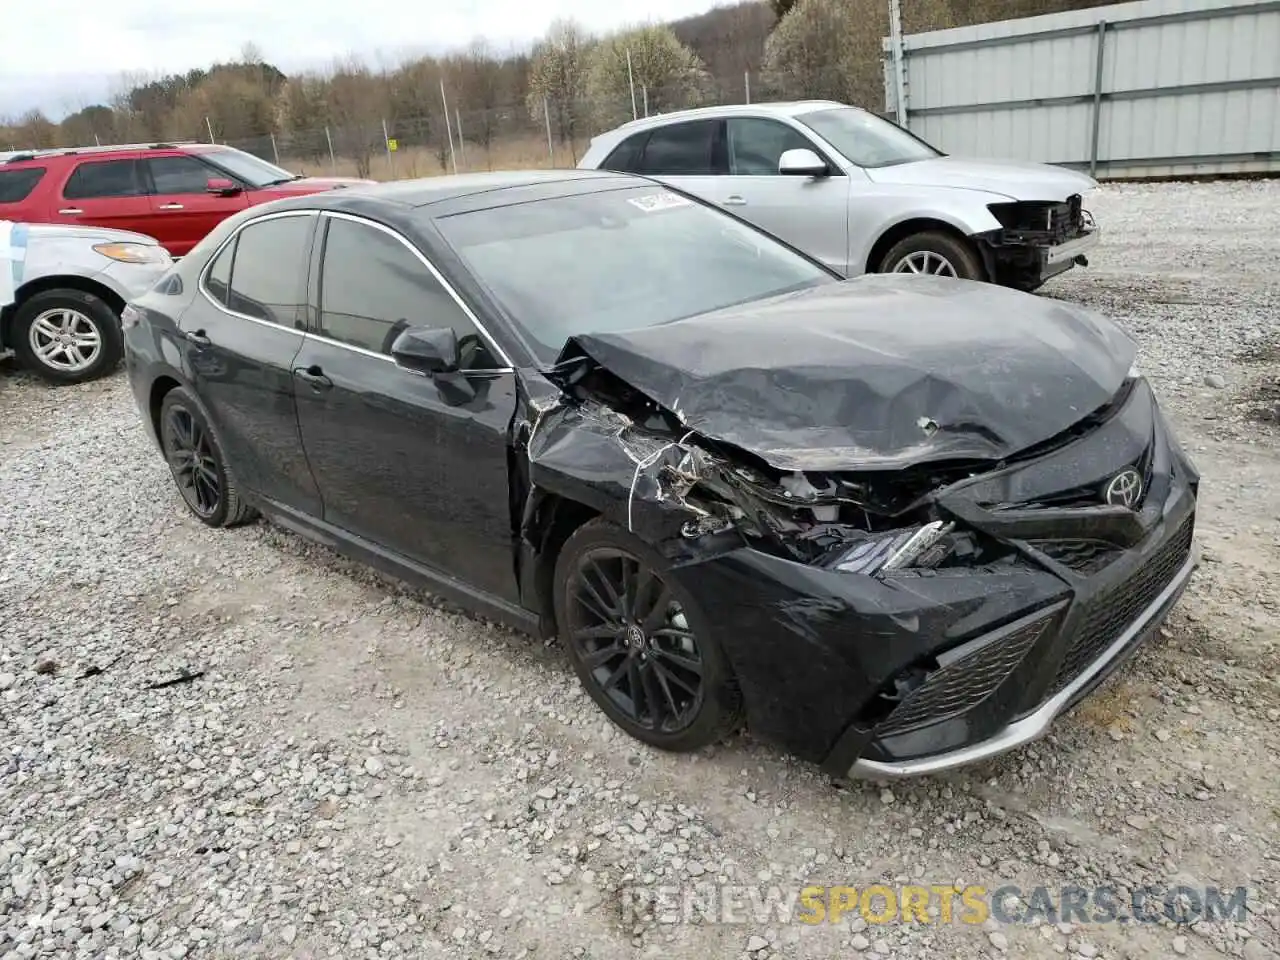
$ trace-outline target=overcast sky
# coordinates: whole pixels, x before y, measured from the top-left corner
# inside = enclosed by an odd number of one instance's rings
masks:
[[[95,0],[38,0],[5,13],[0,59],[0,119],[36,107],[56,118],[107,98],[118,86],[122,72],[170,73],[237,58],[246,41],[256,43],[266,60],[286,71],[327,66],[336,58],[354,54],[392,64],[411,54],[462,46],[478,34],[486,37],[500,50],[525,45],[543,33],[550,21],[559,16],[573,17],[593,31],[603,31],[643,20],[662,21],[705,11],[726,0],[648,0],[629,14],[625,3],[596,0],[354,0],[213,0],[134,0],[116,5]]]

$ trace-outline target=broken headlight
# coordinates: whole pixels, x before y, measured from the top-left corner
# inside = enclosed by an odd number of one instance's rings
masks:
[[[908,567],[932,567],[952,552],[952,545],[944,541],[954,528],[953,522],[933,521],[922,526],[888,531],[870,536],[835,557],[830,566],[842,572],[866,575]]]

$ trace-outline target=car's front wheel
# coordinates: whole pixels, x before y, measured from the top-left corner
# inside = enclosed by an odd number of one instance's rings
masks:
[[[184,388],[176,387],[164,396],[160,411],[159,433],[162,449],[179,492],[191,513],[204,524],[213,527],[232,526],[254,518],[257,514],[241,497],[231,466],[227,463],[222,448],[195,396]]]
[[[555,605],[560,634],[583,686],[608,717],[632,737],[659,748],[679,752],[695,750],[721,739],[741,722],[741,696],[727,659],[689,596],[668,577],[668,565],[654,549],[615,525],[599,519],[587,523],[570,536],[558,558],[555,577]]]
[[[120,325],[115,312],[105,301],[91,293],[73,289],[56,289],[35,294],[21,304],[15,314],[11,340],[21,364],[49,382],[60,384],[82,383],[104,376],[116,366],[122,354]]]
[[[964,240],[939,231],[923,231],[909,236],[893,245],[881,260],[877,272],[933,275],[980,281],[987,279],[985,269],[976,251]]]

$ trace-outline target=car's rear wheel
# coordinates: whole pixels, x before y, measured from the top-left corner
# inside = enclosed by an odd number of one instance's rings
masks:
[[[60,384],[76,384],[100,378],[114,369],[121,357],[121,333],[117,314],[105,301],[91,293],[73,289],[59,289],[41,292],[24,301],[16,311],[11,339],[21,364],[49,382]]]
[[[891,247],[880,263],[878,272],[932,275],[980,281],[987,279],[981,260],[971,246],[964,240],[939,231],[925,231],[908,236]]]
[[[211,527],[231,526],[251,520],[257,514],[241,497],[233,472],[203,411],[193,395],[180,386],[166,394],[160,408],[159,434],[163,451],[172,475],[186,506],[197,519]]]
[[[659,748],[677,752],[695,750],[721,739],[741,722],[741,696],[727,660],[690,597],[667,576],[668,566],[660,555],[638,539],[611,523],[597,519],[582,526],[567,540],[556,563],[555,606],[560,633],[584,688],[610,719],[632,737]]]

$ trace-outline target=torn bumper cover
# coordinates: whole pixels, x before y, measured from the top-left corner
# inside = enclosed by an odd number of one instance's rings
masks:
[[[932,773],[984,759],[1033,739],[1098,683],[1163,620],[1190,576],[1198,475],[1169,430],[1145,381],[1128,375],[1133,350],[1107,328],[1085,329],[1076,315],[1007,291],[948,297],[945,314],[873,340],[846,318],[838,335],[823,310],[850,298],[891,296],[904,323],[914,297],[934,296],[933,285],[875,278],[855,288],[787,297],[789,324],[769,324],[769,307],[627,335],[571,340],[554,375],[571,400],[545,408],[528,443],[531,488],[524,527],[529,540],[547,494],[584,503],[658,548],[672,564],[668,574],[697,602],[699,623],[726,652],[741,687],[751,730],[838,775],[889,777]],[[970,342],[968,308],[992,299],[1041,313],[1038,334],[1016,337],[987,311],[985,334]],[[749,361],[724,345],[726,337],[756,357]],[[935,347],[907,351],[910,335]],[[664,352],[684,355],[682,364],[661,362]]]
[[[1001,225],[1000,229],[975,236],[990,274],[999,283],[1030,288],[1064,272],[1076,264],[1087,265],[1087,255],[1101,243],[1101,231],[1089,213],[1083,209],[1081,196],[1074,195],[1063,202],[1016,202],[992,204],[989,209]]]

